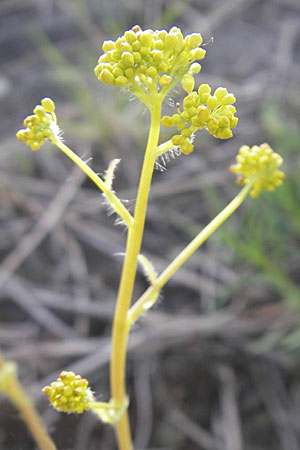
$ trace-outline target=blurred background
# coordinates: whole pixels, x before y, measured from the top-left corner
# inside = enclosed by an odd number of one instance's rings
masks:
[[[20,379],[38,407],[59,450],[115,450],[116,446],[112,428],[102,424],[89,412],[81,416],[60,414],[50,408],[40,389],[56,378],[62,369],[73,370],[88,379],[99,400],[109,399],[109,362],[111,323],[122,262],[126,233],[107,212],[99,193],[59,150],[48,144],[36,153],[16,140],[15,133],[42,98],[48,96],[54,99],[66,143],[90,163],[95,171],[103,173],[112,158],[122,158],[115,180],[115,189],[132,211],[149,123],[149,116],[142,105],[125,91],[99,83],[93,73],[104,39],[114,39],[135,24],[154,29],[180,27],[184,33],[201,32],[207,53],[196,82],[225,87],[236,95],[239,123],[232,140],[220,141],[203,132],[197,135],[195,153],[158,161],[151,192],[143,250],[159,272],[239,191],[228,168],[242,144],[252,145],[267,142],[284,157],[285,184],[274,193],[263,193],[257,200],[249,199],[164,288],[159,305],[137,324],[131,334],[128,357],[128,391],[131,399],[130,412],[136,450],[300,450],[300,252],[299,103],[300,93],[300,4],[298,0],[72,0],[1,0],[0,5],[0,255],[0,346],[5,357],[18,363]],[[13,406],[1,396],[0,411],[0,448],[30,450],[36,447]],[[165,104],[165,113],[174,111],[174,103],[184,96],[179,87]],[[135,299],[148,285],[140,272],[136,284]],[[162,130],[161,141],[169,139],[171,130]]]

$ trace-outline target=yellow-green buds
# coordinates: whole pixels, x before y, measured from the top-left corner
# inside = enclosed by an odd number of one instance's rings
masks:
[[[168,32],[164,30],[158,30],[154,31],[149,29],[144,31],[136,25],[115,41],[104,41],[102,47],[103,53],[100,57],[95,68],[95,73],[98,79],[105,83],[128,88],[142,98],[144,94],[149,95],[160,91],[165,87],[169,86],[173,81],[178,81],[190,71],[189,77],[185,79],[184,84],[190,92],[192,88],[192,75],[199,72],[201,68],[200,64],[194,62],[204,58],[206,51],[201,48],[202,38],[199,33],[190,34],[184,38],[179,28],[174,27]]]
[[[80,414],[91,408],[94,400],[93,394],[91,390],[88,386],[88,381],[79,375],[76,375],[72,372],[62,371],[58,379],[42,389],[42,392],[49,397],[48,398],[53,407],[60,412],[72,413],[76,413]]]
[[[41,104],[45,111],[51,114],[53,114],[55,111],[55,104],[53,100],[49,98],[45,97],[47,98],[45,98],[41,100]]]
[[[18,131],[16,135],[19,140],[24,142],[31,147],[32,150],[38,150],[43,144],[45,140],[51,140],[51,138],[59,138],[59,129],[56,122],[55,109],[55,105],[53,101],[49,98],[45,98],[41,100],[41,105],[36,106],[33,111],[34,114],[29,116],[25,118],[24,123],[27,129],[22,129]]]
[[[237,164],[231,166],[230,168],[231,172],[238,174],[237,183],[243,185],[248,183],[252,183],[252,189],[250,193],[251,197],[257,197],[262,190],[274,191],[276,187],[281,186],[285,175],[282,171],[278,170],[283,161],[281,156],[273,151],[267,143],[265,143],[258,146],[249,147],[245,145],[241,147],[236,158]]]
[[[173,136],[172,141],[174,145],[179,146],[184,155],[192,152],[194,148],[192,141],[194,133],[199,129],[205,128],[215,137],[222,139],[227,139],[232,137],[232,129],[238,124],[238,118],[234,116],[236,109],[232,104],[236,101],[234,94],[229,94],[225,88],[218,88],[211,96],[211,87],[207,84],[201,84],[197,91],[191,91],[184,99],[182,112],[177,104],[178,113],[171,116],[164,116],[161,121],[162,125],[166,127],[177,126],[180,134]],[[186,80],[185,87],[183,83],[183,86],[188,93],[192,84],[188,76],[193,76],[188,73],[183,78],[183,82]]]
[[[195,83],[193,75],[189,73],[185,73],[187,74],[184,74],[181,80],[181,84],[183,89],[188,93],[190,93],[193,91]]]

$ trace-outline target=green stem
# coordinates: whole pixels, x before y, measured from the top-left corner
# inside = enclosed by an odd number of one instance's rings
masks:
[[[123,219],[129,229],[133,222],[133,218],[127,209],[116,195],[109,189],[105,183],[87,164],[66,145],[60,140],[52,139],[52,142],[70,158],[95,184],[105,195],[109,203],[116,213]]]
[[[155,159],[162,155],[168,151],[172,149],[174,149],[174,147],[176,147],[172,142],[172,140],[169,140],[161,144],[157,147],[153,153],[153,156]]]
[[[120,407],[126,400],[125,374],[126,368],[126,354],[129,329],[127,318],[127,313],[130,306],[137,267],[137,261],[140,250],[143,235],[148,198],[155,160],[153,157],[153,153],[158,144],[160,127],[161,107],[161,99],[158,98],[156,104],[151,111],[151,123],[147,146],[140,180],[137,197],[133,223],[128,232],[125,260],[124,261],[113,324],[112,339],[111,372],[111,385],[112,399],[116,407]],[[116,429],[118,444],[120,450],[132,450],[132,445],[127,411],[126,411],[116,425]]]
[[[158,295],[159,291],[167,282],[171,277],[184,263],[223,223],[241,204],[248,194],[253,184],[249,183],[238,194],[212,221],[189,243],[158,277],[155,282],[151,285],[130,309],[128,312],[128,322],[129,326],[135,323],[139,316],[153,305],[153,298]]]
[[[39,415],[35,409],[31,401],[27,396],[16,375],[16,363],[9,361],[5,361],[0,352],[0,390],[6,395],[19,411],[23,420],[28,427],[40,450],[55,450],[56,448],[53,442],[47,432],[46,428]]]

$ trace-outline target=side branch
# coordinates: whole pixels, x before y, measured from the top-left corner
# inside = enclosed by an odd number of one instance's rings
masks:
[[[104,194],[108,201],[110,205],[114,210],[124,221],[128,228],[130,228],[133,222],[133,217],[117,196],[97,174],[77,155],[66,145],[60,140],[53,139],[52,142],[70,158],[76,165],[80,167],[83,172],[89,177]]]
[[[186,261],[223,223],[241,204],[248,194],[252,186],[249,182],[241,191],[203,230],[191,241],[167,267],[159,276],[155,282],[151,285],[129,310],[127,316],[127,321],[130,326],[135,323],[142,313],[149,309],[155,302],[160,290],[173,275]]]

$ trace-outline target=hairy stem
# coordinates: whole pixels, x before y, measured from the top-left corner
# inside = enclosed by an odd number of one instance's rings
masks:
[[[111,206],[114,210],[124,221],[129,228],[133,222],[133,218],[127,209],[123,204],[119,198],[110,190],[102,179],[77,155],[66,145],[61,141],[53,139],[53,143],[69,157],[95,184],[104,194],[109,202]]]

